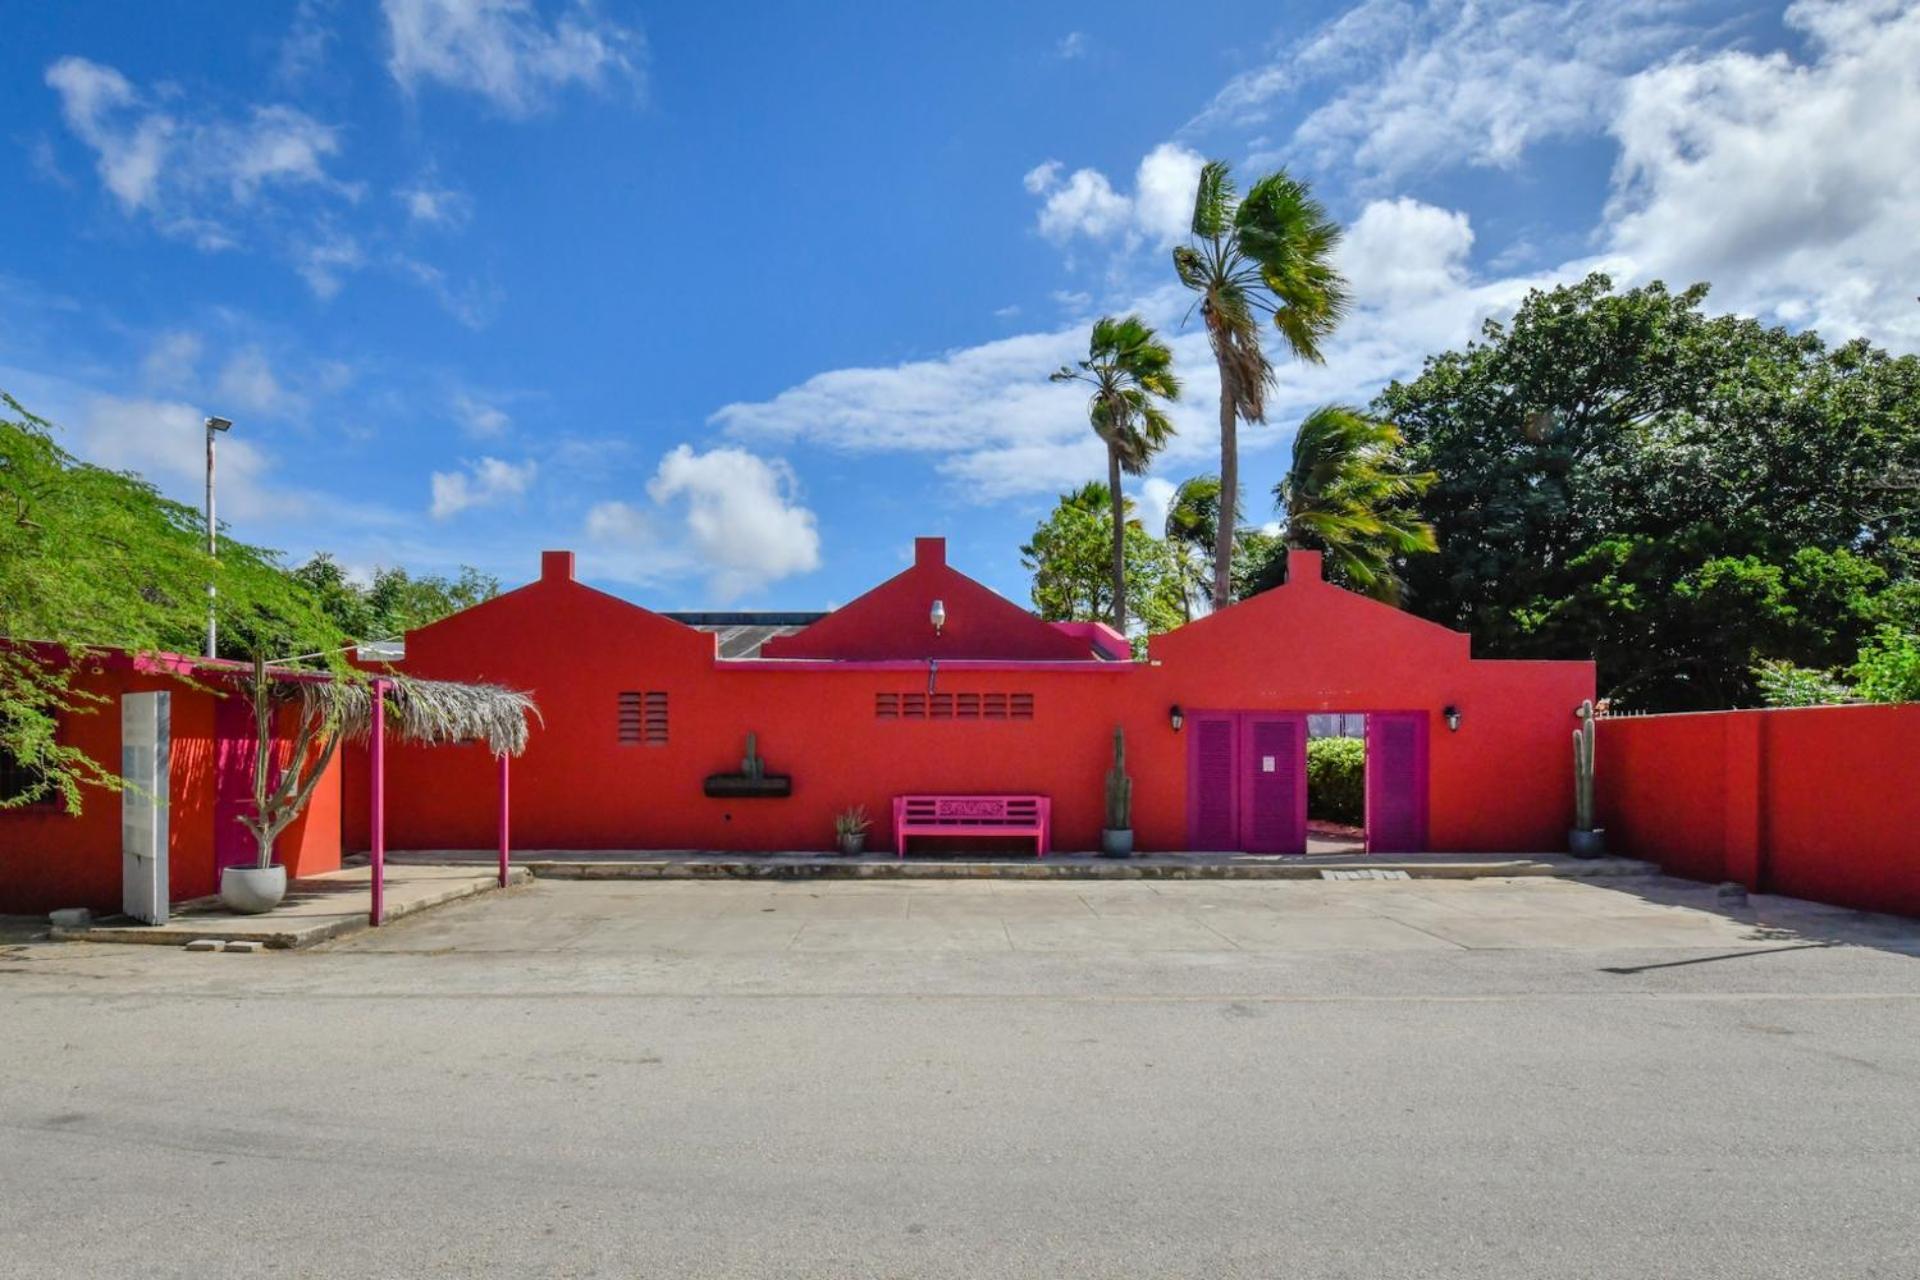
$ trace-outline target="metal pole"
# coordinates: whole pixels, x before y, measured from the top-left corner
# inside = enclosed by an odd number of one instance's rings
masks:
[[[503,751],[499,757],[499,811],[498,828],[499,848],[498,869],[499,887],[503,889],[508,885],[510,866],[509,807],[509,756]]]
[[[215,482],[216,430],[210,417],[205,424],[206,443],[205,512],[208,554],[211,561],[217,558],[215,507]],[[216,587],[211,577],[207,586],[208,609],[205,656],[210,659],[217,657]]]
[[[383,923],[384,909],[385,804],[384,789],[385,746],[384,741],[384,697],[387,681],[377,679],[372,682],[371,732],[369,751],[371,806],[371,901],[370,924],[377,927]]]

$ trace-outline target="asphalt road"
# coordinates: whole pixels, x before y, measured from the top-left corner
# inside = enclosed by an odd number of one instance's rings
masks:
[[[1518,884],[537,884],[305,954],[226,955],[68,944],[0,946],[0,1276],[1341,1277],[1914,1277],[1920,1269],[1920,926],[1764,900],[1728,914],[1677,881]]]

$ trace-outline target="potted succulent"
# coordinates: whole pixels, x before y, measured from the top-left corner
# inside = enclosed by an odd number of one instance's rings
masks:
[[[871,824],[866,808],[862,805],[857,805],[841,811],[835,818],[835,829],[839,851],[846,856],[858,856],[864,852],[866,836]]]
[[[1569,851],[1577,858],[1595,858],[1605,853],[1604,830],[1594,825],[1593,785],[1594,778],[1595,722],[1594,706],[1591,700],[1586,700],[1574,711],[1581,724],[1573,733],[1575,816],[1575,825],[1568,833]]]
[[[1126,772],[1124,728],[1116,726],[1113,736],[1113,763],[1106,776],[1105,791],[1105,819],[1101,837],[1101,849],[1103,856],[1111,858],[1130,858],[1133,848],[1133,832],[1131,828],[1131,795],[1132,781]]]

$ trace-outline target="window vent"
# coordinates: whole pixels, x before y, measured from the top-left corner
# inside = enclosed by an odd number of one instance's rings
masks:
[[[880,692],[875,694],[874,711],[877,720],[1032,720],[1034,715],[1034,695],[1030,693],[982,692],[937,692],[930,694],[919,692]]]
[[[617,741],[622,745],[665,746],[669,741],[668,694],[662,691],[622,691],[618,696]]]

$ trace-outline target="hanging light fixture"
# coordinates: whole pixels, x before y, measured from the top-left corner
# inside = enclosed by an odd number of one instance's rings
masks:
[[[930,620],[937,636],[941,633],[946,621],[946,611],[942,599],[935,599],[932,603],[930,611]]]
[[[1450,732],[1457,732],[1460,726],[1461,712],[1457,705],[1449,704],[1442,709],[1444,718]]]
[[[1184,715],[1181,706],[1176,703],[1169,708],[1169,720],[1172,730],[1177,733],[1181,731],[1184,723]]]

